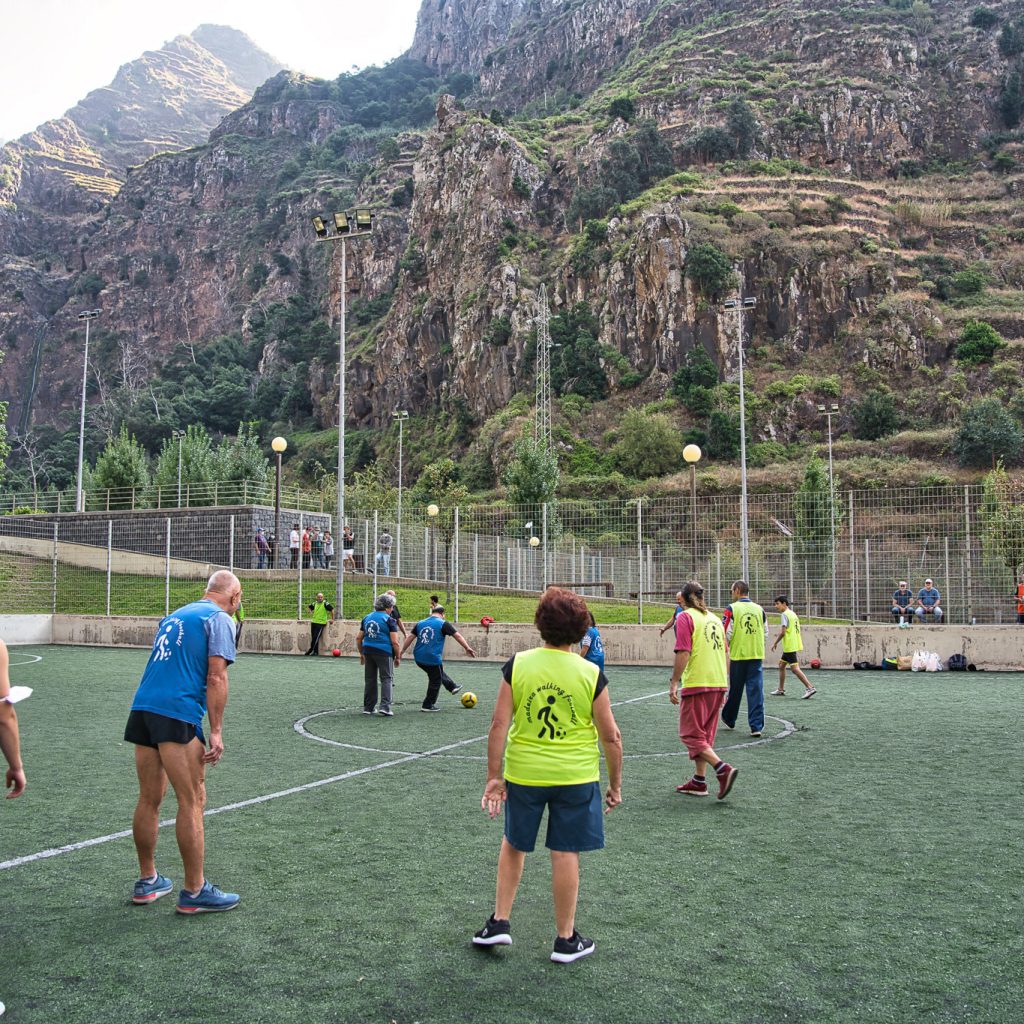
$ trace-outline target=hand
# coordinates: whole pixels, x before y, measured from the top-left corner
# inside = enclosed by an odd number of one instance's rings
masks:
[[[506,786],[503,778],[492,778],[487,781],[481,803],[481,808],[487,812],[492,820],[499,814],[506,799]]]
[[[469,656],[475,658],[476,654],[475,655],[475,650],[471,647],[467,647],[466,652]]]
[[[613,789],[610,785],[606,792],[605,799],[605,814],[609,813],[613,808],[617,806],[622,802],[621,797],[621,793],[619,789]]]
[[[674,705],[679,705],[680,700],[677,687],[675,683],[670,682],[670,690],[669,694],[670,702]]]
[[[401,656],[399,655],[395,655],[394,659],[394,663],[395,667],[399,666],[401,662]]]
[[[213,765],[217,764],[223,755],[224,751],[224,745],[221,732],[215,732],[211,731],[209,743],[209,749],[204,752],[202,759],[203,764]]]
[[[7,799],[11,799],[19,797],[25,790],[27,781],[25,773],[23,768],[16,770],[10,767],[6,773],[5,788],[10,789],[7,795]]]
[[[365,664],[365,660],[364,656],[361,652],[359,655],[359,662],[361,666]]]

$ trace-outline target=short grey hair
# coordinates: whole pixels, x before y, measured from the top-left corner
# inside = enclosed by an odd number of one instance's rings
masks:
[[[387,594],[380,594],[374,603],[374,610],[379,612],[390,611],[395,605],[394,599]]]
[[[236,586],[240,586],[240,582],[235,574],[226,569],[222,569],[213,573],[209,578],[206,588],[206,592],[226,594],[230,593]]]

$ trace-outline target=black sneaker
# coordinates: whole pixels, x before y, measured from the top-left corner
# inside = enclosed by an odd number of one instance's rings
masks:
[[[591,954],[596,948],[593,940],[582,937],[576,929],[570,939],[557,937],[550,958],[552,962],[569,963]]]
[[[497,920],[492,914],[483,928],[474,934],[472,941],[474,945],[481,946],[512,945],[509,920]]]
[[[425,706],[421,706],[420,711],[423,712],[439,712],[441,709],[436,705]]]

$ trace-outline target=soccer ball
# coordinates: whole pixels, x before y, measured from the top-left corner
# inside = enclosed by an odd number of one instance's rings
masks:
[[[810,667],[813,669],[820,669],[821,665],[821,660],[815,658],[810,661]]]
[[[475,707],[477,703],[477,696],[471,692],[464,692],[460,698],[463,708],[471,709]]]
[[[335,657],[340,657],[341,655],[341,650],[338,648],[334,648],[332,651],[332,656]]]

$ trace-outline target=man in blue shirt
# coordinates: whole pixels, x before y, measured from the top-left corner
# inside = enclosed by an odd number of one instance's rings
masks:
[[[891,613],[894,619],[899,623],[909,622],[914,614],[912,606],[914,599],[913,593],[909,588],[906,581],[900,581],[897,591],[893,591]]]
[[[471,657],[475,657],[475,652],[453,625],[445,620],[445,608],[435,603],[428,617],[414,624],[411,633],[406,637],[402,652],[403,656],[411,645],[415,642],[414,661],[426,673],[428,680],[427,692],[420,710],[424,712],[440,711],[436,703],[442,684],[453,696],[462,690],[445,672],[443,664],[443,653],[445,641],[448,636],[453,637]]]
[[[927,616],[931,616],[935,623],[941,623],[944,612],[940,605],[941,599],[941,593],[933,586],[933,579],[925,579],[925,586],[917,593],[918,607],[915,613],[919,620],[923,622]]]
[[[174,883],[157,872],[155,862],[160,807],[169,780],[177,799],[176,834],[186,876],[175,908],[183,915],[234,909],[240,898],[237,894],[223,892],[204,878],[205,766],[216,764],[224,754],[223,717],[228,695],[228,667],[236,659],[234,615],[241,602],[242,588],[236,576],[225,569],[212,574],[202,598],[171,613],[160,622],[150,658],[134,698],[124,738],[135,745],[139,798],[133,821],[133,835],[140,865],[140,877],[133,888],[132,903],[150,904],[171,891]],[[202,732],[202,719],[208,712],[210,728],[209,748]]]
[[[393,717],[392,704],[393,667],[400,663],[401,655],[397,634],[398,628],[392,615],[395,600],[387,594],[380,594],[374,604],[374,610],[362,619],[356,639],[356,646],[361,664],[364,668],[364,701],[363,714]]]

